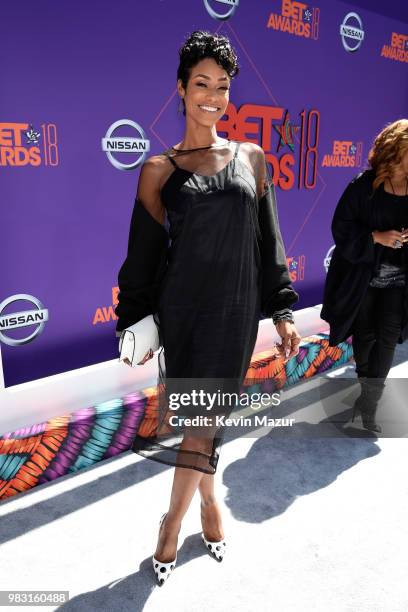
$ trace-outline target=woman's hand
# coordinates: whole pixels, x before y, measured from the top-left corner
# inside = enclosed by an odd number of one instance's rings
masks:
[[[154,354],[152,349],[148,349],[150,350],[146,353],[141,362],[138,362],[137,366],[138,365],[142,365],[147,361],[152,358]]]
[[[292,357],[299,353],[299,346],[301,339],[301,337],[296,328],[294,323],[282,320],[277,322],[275,325],[277,332],[282,339],[282,343],[276,345],[281,357],[284,357],[284,364]]]
[[[142,360],[136,365],[142,365],[147,361],[152,358],[154,354],[151,348],[145,355]],[[116,332],[117,336],[118,338],[119,336],[119,343],[118,347],[119,353],[120,355],[122,343],[122,332]],[[126,365],[132,366],[131,362],[126,358],[122,360],[122,362],[128,364]]]
[[[152,358],[154,354],[151,348],[149,350],[145,355],[142,360],[143,361],[138,362],[137,366],[138,365],[142,365],[147,361]],[[125,363],[130,366],[132,366],[132,365],[128,359],[129,358],[125,358],[124,360],[123,358],[123,363]]]
[[[388,231],[373,231],[372,234],[374,243],[378,243],[384,246],[392,248],[401,248],[403,244],[408,241],[408,229],[401,232],[396,230],[390,230]]]

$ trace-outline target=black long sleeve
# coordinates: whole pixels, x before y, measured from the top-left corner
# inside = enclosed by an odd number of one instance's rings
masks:
[[[258,157],[257,183],[259,187],[258,212],[258,218],[261,237],[260,249],[261,253],[262,273],[261,310],[263,316],[270,317],[276,312],[290,307],[299,300],[299,294],[292,288],[278,217],[275,187],[269,174],[263,151]]]
[[[168,235],[163,226],[153,219],[140,202],[136,199],[132,217],[129,238],[129,243],[127,256],[118,273],[118,283],[119,289],[118,298],[119,302],[115,309],[115,314],[119,317],[115,331],[119,332],[150,314],[155,312],[157,307],[157,292],[162,273],[165,269]]]
[[[360,191],[356,179],[353,179],[345,189],[336,207],[333,218],[331,228],[336,247],[343,258],[353,264],[364,263],[373,263],[375,258],[375,247],[370,228],[362,221],[360,213],[361,207],[360,197],[367,197],[367,194],[360,195]]]
[[[157,309],[158,289],[167,264],[167,250],[169,239],[169,235],[164,225],[155,218],[160,215],[162,207],[158,197],[155,170],[149,162],[145,162],[140,174],[137,194],[134,205],[130,226],[127,252],[127,256],[118,273],[118,304],[115,309],[115,313],[118,318],[116,332],[119,332],[150,314],[154,314]]]

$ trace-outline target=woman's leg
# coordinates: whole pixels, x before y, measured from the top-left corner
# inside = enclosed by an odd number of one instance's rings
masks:
[[[385,289],[378,289],[380,293],[376,301],[376,342],[369,355],[368,372],[368,378],[385,380],[391,368],[395,352],[396,345],[400,335],[402,326],[404,309],[404,288],[398,287],[390,287]]]
[[[214,474],[203,474],[199,484],[199,490],[201,498],[201,519],[204,535],[208,541],[221,541],[224,537],[221,513],[218,503],[215,496],[214,483],[215,481]]]
[[[375,344],[376,338],[376,322],[375,318],[376,300],[376,292],[381,290],[369,287],[361,304],[353,325],[352,334],[353,355],[355,360],[357,377],[364,378],[369,376],[369,362],[370,354]]]
[[[169,562],[175,558],[177,547],[177,542],[182,520],[188,509],[195,493],[203,476],[208,475],[198,470],[185,467],[175,467],[170,503],[166,517],[161,526],[156,551],[154,556],[161,562]],[[209,444],[208,439],[204,437],[185,435],[179,450],[192,451],[207,452]]]
[[[364,353],[364,347],[360,347],[360,353],[357,352],[356,365],[360,354],[359,370],[356,366],[362,388],[362,392],[355,405],[361,410],[364,426],[368,429],[381,432],[381,426],[375,422],[375,414],[383,393],[386,378],[392,365],[396,345],[398,341],[402,326],[404,310],[404,288],[390,287],[386,289],[375,289],[373,293],[375,341],[367,354],[361,357]],[[370,315],[370,326],[373,322],[373,319]]]
[[[378,304],[378,300],[381,296],[380,289],[369,287],[364,297],[353,325],[353,336],[352,340],[353,352],[356,366],[355,368],[361,388],[360,396],[357,398],[353,407],[353,421],[356,409],[361,411],[363,426],[367,429],[380,432],[381,428],[375,421],[376,404],[373,391],[369,382],[370,356],[376,344],[376,324]]]
[[[393,287],[381,289],[369,287],[353,325],[353,351],[356,364],[356,372],[359,377],[386,379],[391,367],[402,324],[404,304],[404,289],[399,287]]]

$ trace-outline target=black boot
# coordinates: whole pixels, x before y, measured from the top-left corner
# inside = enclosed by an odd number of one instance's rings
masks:
[[[382,395],[385,386],[384,379],[364,378],[359,376],[359,380],[361,387],[361,393],[355,402],[353,409],[352,421],[353,423],[357,411],[359,410],[361,414],[363,427],[368,430],[378,432],[382,432],[382,428],[375,420],[375,414],[377,409],[377,405]]]

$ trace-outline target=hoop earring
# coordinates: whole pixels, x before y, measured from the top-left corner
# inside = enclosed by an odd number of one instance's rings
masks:
[[[183,98],[180,98],[179,104],[178,107],[178,111],[176,111],[180,114],[183,110]]]

